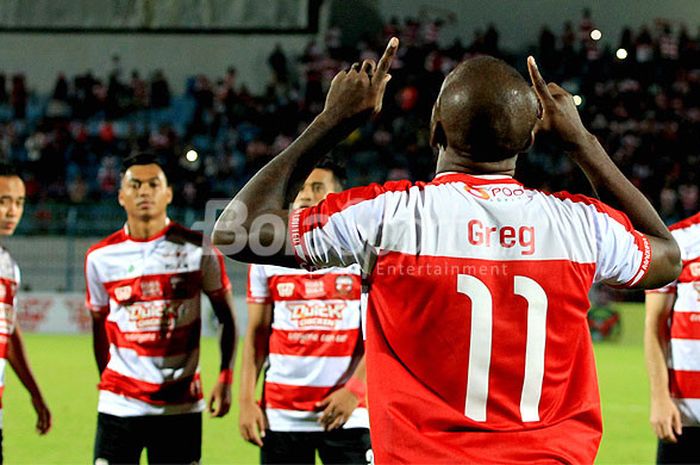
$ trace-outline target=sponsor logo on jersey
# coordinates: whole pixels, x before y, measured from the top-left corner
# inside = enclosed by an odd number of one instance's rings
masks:
[[[487,200],[491,198],[489,192],[485,189],[473,186],[466,185],[465,188],[466,191],[475,197],[480,199]]]
[[[159,297],[163,295],[161,283],[156,280],[142,280],[140,285],[142,297],[147,298]]]
[[[174,328],[179,315],[178,309],[165,302],[139,302],[132,305],[125,307],[128,313],[128,318],[130,322],[134,323],[137,329],[146,330],[153,330],[172,329]]]
[[[323,280],[304,280],[305,297],[308,298],[320,297],[325,295],[325,288]]]
[[[130,299],[132,295],[132,288],[129,284],[125,286],[121,286],[116,288],[114,292],[115,296],[118,301],[125,301]]]
[[[278,283],[276,287],[278,293],[280,297],[289,297],[293,295],[295,288],[295,284],[292,282],[285,282],[281,283]]]
[[[347,306],[346,302],[301,302],[297,303],[290,303],[288,307],[291,313],[291,320],[297,324],[299,328],[312,327],[335,328],[336,324],[343,319],[343,313]]]
[[[475,197],[483,200],[500,199],[517,198],[526,195],[527,191],[523,187],[517,186],[507,186],[501,185],[484,187],[480,187],[465,185],[465,190]]]
[[[342,276],[338,276],[335,281],[335,287],[337,292],[344,295],[350,294],[352,290],[353,286],[353,280],[351,276],[344,275]]]

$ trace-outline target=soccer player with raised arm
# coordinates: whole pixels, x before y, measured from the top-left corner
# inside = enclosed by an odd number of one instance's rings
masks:
[[[230,409],[232,376],[236,339],[231,288],[225,269],[223,257],[216,249],[207,245],[201,235],[169,220],[167,210],[173,195],[166,176],[156,157],[148,153],[139,153],[125,159],[118,202],[126,210],[127,220],[123,228],[91,247],[86,255],[85,270],[87,285],[86,303],[93,317],[93,340],[94,352],[100,374],[98,416],[94,454],[95,464],[137,464],[144,447],[150,464],[183,464],[198,463],[201,455],[202,412],[205,408],[198,364],[201,326],[201,292],[207,294],[219,322],[220,370],[208,403],[210,414],[215,417],[223,417]]]
[[[372,444],[376,463],[593,463],[603,430],[592,346],[586,319],[589,289],[595,281],[623,287],[656,288],[676,279],[681,268],[677,243],[644,196],[627,180],[582,123],[571,95],[555,84],[546,84],[531,57],[527,62],[534,90],[516,70],[499,60],[486,56],[463,61],[446,77],[432,112],[431,142],[438,152],[435,180],[427,183],[393,182],[356,188],[328,197],[314,207],[290,212],[285,206],[287,192],[306,177],[320,156],[379,109],[398,41],[393,37],[378,64],[368,60],[336,75],[329,90],[323,111],[299,138],[248,182],[220,217],[213,236],[217,244],[247,241],[248,247],[230,253],[236,259],[288,265],[295,260],[309,268],[360,264],[368,293],[366,359]],[[518,154],[528,150],[539,133],[549,133],[586,174],[599,196],[617,204],[619,211],[596,199],[569,193],[547,193],[527,188],[513,178]],[[280,243],[285,234],[296,258],[281,250],[272,256],[253,245]],[[259,228],[261,214],[277,219]],[[277,226],[288,219],[288,229]]]
[[[20,283],[20,273],[19,268],[7,249],[0,245],[0,463],[3,463],[2,446],[2,417],[1,400],[4,389],[4,381],[5,367],[8,362],[30,395],[32,404],[37,414],[36,430],[40,434],[46,434],[51,427],[51,415],[29,365],[22,336],[16,314],[17,310],[17,293]],[[0,236],[12,236],[22,216],[25,199],[25,186],[14,167],[6,163],[0,163]]]
[[[651,400],[651,424],[658,439],[657,464],[685,463],[700,463],[700,237],[700,212],[671,226],[670,230],[680,247],[683,267],[679,278],[665,287],[647,292],[646,298],[645,353],[649,377]]]
[[[364,464],[371,461],[368,413],[366,409],[364,347],[362,339],[360,309],[361,281],[359,265],[327,268],[310,273],[298,268],[286,268],[269,265],[250,265],[248,288],[248,327],[244,343],[241,372],[240,403],[240,430],[244,439],[261,447],[261,464],[314,464],[317,450],[324,464]],[[293,208],[307,208],[317,204],[329,194],[341,192],[345,170],[327,158],[316,167],[305,181],[295,199]],[[258,405],[255,398],[255,384],[266,361],[265,371],[262,403]]]

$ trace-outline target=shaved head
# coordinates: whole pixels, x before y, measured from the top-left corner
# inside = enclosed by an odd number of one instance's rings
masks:
[[[538,105],[536,95],[526,80],[512,67],[501,60],[491,57],[479,57],[463,61],[446,77],[433,110],[431,125],[431,145],[451,149],[458,153],[466,153],[475,162],[494,162],[510,158],[528,149],[532,142],[532,132],[537,121]]]

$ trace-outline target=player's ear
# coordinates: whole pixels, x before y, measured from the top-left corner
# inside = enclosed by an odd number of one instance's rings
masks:
[[[521,153],[523,152],[527,152],[531,150],[534,144],[535,140],[535,128],[533,128],[530,133],[529,139],[525,147],[522,151]]]
[[[123,198],[124,194],[122,189],[120,188],[118,191],[118,201],[119,205],[123,207],[124,205],[124,200]]]
[[[172,201],[173,197],[173,193],[172,186],[168,185],[166,193],[167,205],[170,205]]]
[[[446,136],[443,127],[441,123],[439,107],[439,98],[434,105],[432,111],[430,129],[430,140],[429,142],[432,147],[437,148],[446,147],[447,143]]]

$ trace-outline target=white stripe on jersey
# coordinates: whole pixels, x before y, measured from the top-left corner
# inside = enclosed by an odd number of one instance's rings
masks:
[[[694,286],[694,282],[685,282],[683,283],[677,283],[676,288],[676,293],[677,295],[673,310],[675,312],[700,312],[700,303],[698,300],[699,295]],[[700,278],[699,280],[695,282],[700,282]]]
[[[683,426],[696,426],[700,425],[700,399],[692,398],[687,398],[683,399],[673,399],[681,412]]]
[[[637,236],[627,230],[624,225],[583,198],[560,197],[522,188],[522,195],[516,198],[500,199],[495,198],[483,199],[470,194],[464,182],[455,181],[442,184],[428,184],[422,187],[414,186],[405,190],[385,191],[375,197],[362,200],[337,212],[332,212],[323,226],[302,232],[296,251],[308,263],[322,266],[359,263],[365,273],[371,273],[372,253],[395,252],[411,256],[427,256],[508,261],[565,260],[577,263],[596,263],[595,281],[609,280],[613,284],[625,284],[639,279],[645,253],[636,243]],[[499,235],[508,227],[508,245],[499,245]],[[478,186],[484,189],[502,187],[500,182]],[[300,232],[293,220],[291,234]]]
[[[669,367],[675,370],[688,371],[700,371],[700,340],[682,339],[672,338],[670,346],[670,356]]]
[[[182,244],[175,244],[167,241],[163,237],[147,242],[136,242],[129,240],[108,245],[91,251],[89,255],[89,260],[100,263],[95,271],[100,282],[105,283],[121,280],[138,278],[145,275],[183,273],[199,270],[202,258],[202,247],[190,243]]]
[[[323,432],[325,428],[317,422],[322,412],[309,412],[266,408],[266,415],[270,431],[319,432]],[[356,408],[352,413],[349,419],[342,427],[343,429],[358,428],[369,428],[369,418],[367,408]]]
[[[346,372],[352,361],[352,357],[308,357],[287,355],[269,354],[270,367],[265,376],[266,382],[297,386],[322,387],[335,386]]]
[[[147,403],[142,401],[117,394],[109,391],[101,390],[99,394],[98,412],[121,417],[128,417],[148,415],[166,415],[196,413],[202,412],[205,408],[205,403],[203,399],[193,403],[170,405],[159,406]]]
[[[199,348],[189,353],[168,357],[155,357],[139,356],[135,350],[110,345],[110,359],[108,368],[122,375],[149,383],[156,384],[173,381],[196,374],[198,366]]]

